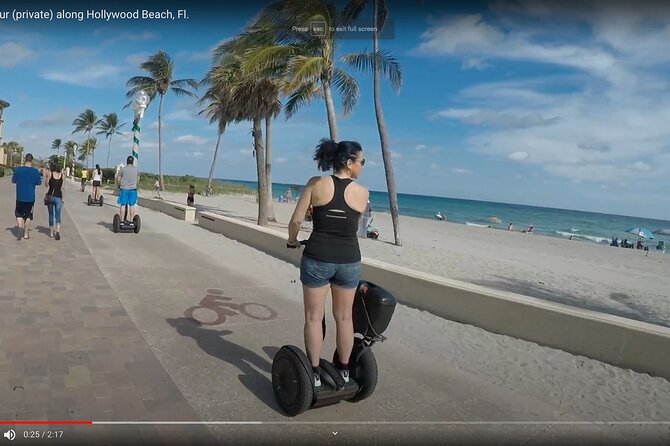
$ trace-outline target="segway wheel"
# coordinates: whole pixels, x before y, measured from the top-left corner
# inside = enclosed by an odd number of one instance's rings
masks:
[[[120,218],[118,214],[115,214],[113,220],[113,225],[112,229],[114,233],[118,233],[119,232],[120,222]]]
[[[87,203],[89,207],[90,205],[91,207],[92,202],[92,198],[91,195],[88,195]]]
[[[99,206],[101,206],[102,208],[103,204],[103,196],[100,196],[99,201]]]
[[[141,222],[140,216],[139,215],[135,215],[133,219],[134,228],[133,229],[136,234],[140,232]]]
[[[353,365],[353,370],[349,370],[355,382],[359,385],[360,389],[353,398],[347,401],[355,402],[361,401],[369,397],[374,393],[378,380],[378,369],[375,357],[371,349],[366,347],[361,353],[360,348],[364,347],[359,343],[358,348],[355,344],[352,354],[352,359],[358,356],[358,360]],[[360,351],[360,357],[358,354]]]
[[[313,377],[308,373],[304,364],[295,352],[287,346],[283,346],[274,357],[272,365],[272,383],[275,396],[280,407],[288,416],[295,416],[307,410],[311,406],[314,396]]]

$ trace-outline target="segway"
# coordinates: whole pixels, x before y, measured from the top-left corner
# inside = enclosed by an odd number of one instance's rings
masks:
[[[127,221],[128,210],[128,206],[126,206],[124,215],[124,219],[122,222],[118,213],[115,213],[113,220],[113,229],[112,227],[114,233],[123,232],[133,232],[136,234],[140,232],[141,224],[141,220],[139,215],[135,215],[132,222]]]
[[[354,345],[349,362],[350,382],[345,382],[336,366],[338,359],[336,350],[332,362],[320,359],[321,386],[315,388],[312,365],[306,354],[299,348],[293,345],[285,345],[275,355],[272,366],[272,385],[279,406],[288,416],[295,416],[309,409],[337,403],[343,400],[354,402],[361,401],[373,395],[378,379],[378,367],[370,346],[386,339],[382,334],[390,323],[396,304],[395,300],[389,292],[371,282],[361,281],[358,286],[353,305]],[[325,322],[323,328],[325,337]]]
[[[102,207],[104,199],[102,195],[101,194],[98,200],[93,199],[92,194],[91,196],[89,193],[87,202],[88,206],[90,206],[94,204]]]

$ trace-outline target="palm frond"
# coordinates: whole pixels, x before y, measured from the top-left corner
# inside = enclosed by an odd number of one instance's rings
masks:
[[[374,69],[374,64],[376,60],[380,74],[388,80],[395,91],[399,91],[402,84],[402,71],[398,60],[387,51],[382,50],[377,52],[350,54],[342,57],[343,61],[353,67],[363,72],[372,73]]]
[[[356,80],[349,75],[340,68],[336,68],[333,72],[333,82],[339,92],[343,106],[343,111],[345,115],[348,115],[353,109],[358,99],[359,92]]]
[[[322,97],[323,94],[317,82],[310,82],[304,84],[290,94],[284,108],[287,119],[293,116],[299,109],[308,104],[316,97]]]
[[[297,86],[314,81],[320,78],[323,72],[325,63],[326,62],[323,57],[295,56],[290,61],[287,70],[290,81],[290,89],[295,89]]]

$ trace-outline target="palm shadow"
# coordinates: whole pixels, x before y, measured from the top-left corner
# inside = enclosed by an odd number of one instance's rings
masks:
[[[271,363],[246,347],[241,346],[227,340],[226,336],[234,333],[229,330],[204,329],[198,321],[182,317],[180,318],[170,318],[166,319],[169,325],[176,329],[180,335],[193,338],[204,352],[237,367],[242,373],[239,377],[240,382],[261,401],[276,412],[283,415],[274,397],[271,380],[254,368],[254,366],[271,376]],[[265,347],[264,351],[268,348],[279,348],[273,347]]]

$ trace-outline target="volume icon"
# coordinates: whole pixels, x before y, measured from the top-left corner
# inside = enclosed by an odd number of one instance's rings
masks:
[[[3,434],[4,438],[6,438],[11,441],[15,439],[16,437],[15,431],[12,429],[9,430]]]

